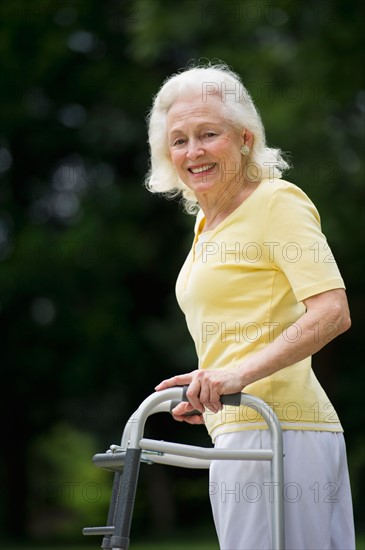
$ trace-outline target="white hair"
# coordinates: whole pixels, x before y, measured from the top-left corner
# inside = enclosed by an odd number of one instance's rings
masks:
[[[239,76],[223,62],[186,68],[167,78],[154,98],[152,107],[147,117],[150,152],[150,167],[145,179],[145,185],[148,190],[154,193],[161,193],[168,198],[182,196],[185,208],[188,213],[195,213],[199,206],[194,192],[188,188],[178,176],[170,158],[167,136],[167,113],[174,102],[188,93],[201,93],[202,101],[206,102],[209,95],[220,93],[222,101],[222,115],[235,127],[241,131],[244,127],[253,134],[253,144],[247,158],[246,178],[257,181],[268,178],[280,178],[283,171],[289,168],[289,164],[284,160],[280,149],[271,148],[266,145],[265,132],[260,115],[250,95],[244,86]]]

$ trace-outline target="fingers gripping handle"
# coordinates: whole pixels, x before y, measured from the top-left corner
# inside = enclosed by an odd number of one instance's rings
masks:
[[[223,405],[238,406],[241,404],[241,398],[242,394],[240,392],[238,393],[230,394],[226,395],[222,395],[220,400]],[[189,386],[184,386],[183,389],[183,397],[182,401],[188,402],[187,394],[186,396],[187,392]]]
[[[222,395],[220,400],[223,405],[236,406],[241,406],[241,401],[242,393],[234,393],[236,394]],[[189,401],[187,397],[187,391],[189,386],[183,386],[183,396],[182,401],[185,402]],[[185,414],[188,416],[197,415],[197,414],[201,415],[200,411],[195,411],[195,410]],[[170,411],[180,403],[177,401],[172,401]]]

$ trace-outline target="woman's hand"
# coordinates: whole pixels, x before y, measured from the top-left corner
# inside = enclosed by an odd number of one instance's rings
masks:
[[[197,410],[188,402],[180,402],[171,412],[173,417],[176,421],[185,422],[192,424],[204,424],[204,416],[200,413],[195,414],[191,414],[192,412]]]
[[[196,409],[202,413],[207,409],[214,413],[216,413],[222,409],[222,405],[220,401],[220,395],[242,392],[243,386],[241,379],[241,372],[239,368],[230,369],[208,370],[196,370],[186,374],[178,375],[163,381],[154,389],[158,391],[177,386],[189,385],[186,395],[191,406],[186,412]],[[173,410],[175,415],[177,410],[177,416],[181,417],[181,412],[183,408],[178,409],[181,404]],[[189,422],[193,424],[199,422]]]

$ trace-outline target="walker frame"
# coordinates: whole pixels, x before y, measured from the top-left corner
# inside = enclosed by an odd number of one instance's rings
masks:
[[[94,455],[92,460],[95,466],[114,472],[114,479],[106,527],[87,527],[82,530],[84,535],[103,535],[101,549],[106,550],[128,550],[130,541],[130,532],[139,472],[141,462],[151,464],[155,463],[188,468],[209,468],[211,460],[261,460],[270,461],[271,484],[274,489],[274,498],[270,498],[272,546],[272,550],[284,550],[284,504],[283,441],[280,423],[272,408],[262,400],[250,394],[240,393],[221,396],[221,403],[227,406],[247,406],[258,412],[265,419],[270,435],[270,449],[232,450],[210,448],[143,438],[146,420],[153,414],[161,412],[169,412],[179,403],[188,401],[186,396],[187,386],[179,386],[153,393],[147,397],[129,419],[124,429],[120,445],[111,445],[107,452]]]

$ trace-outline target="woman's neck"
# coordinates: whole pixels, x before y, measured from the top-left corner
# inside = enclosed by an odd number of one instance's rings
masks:
[[[213,198],[210,192],[197,197],[200,206],[205,216],[205,224],[202,232],[214,229],[218,225],[247,199],[256,188],[258,184],[257,182],[248,182],[245,186],[234,189],[226,189],[217,196]]]

